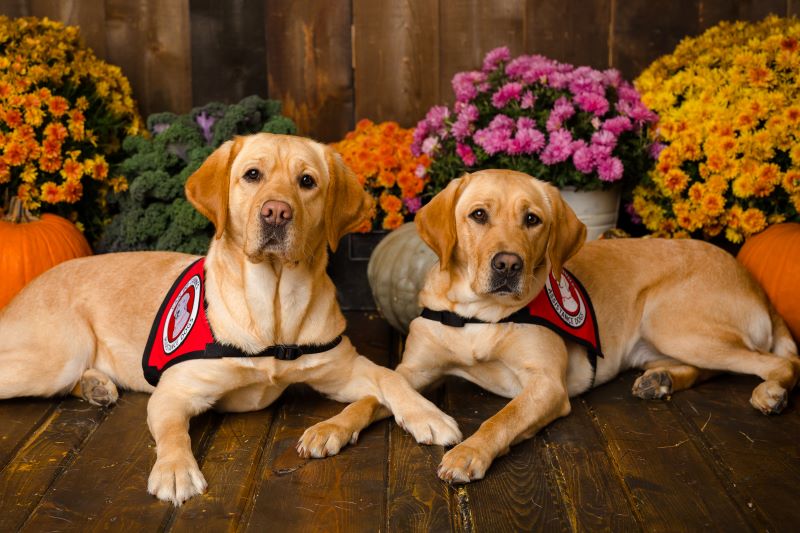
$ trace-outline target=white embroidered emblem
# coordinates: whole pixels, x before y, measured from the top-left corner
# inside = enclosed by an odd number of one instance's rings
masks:
[[[587,315],[586,311],[586,307],[579,291],[572,279],[562,272],[562,277],[557,281],[558,292],[554,291],[551,281],[553,278],[552,274],[548,275],[545,286],[548,298],[553,308],[559,316],[565,323],[574,328],[578,328],[584,324]]]
[[[162,335],[163,351],[168,355],[175,351],[185,340],[193,326],[198,313],[200,302],[200,279],[198,275],[194,275],[183,287],[174,301],[167,314],[167,318],[164,324]]]

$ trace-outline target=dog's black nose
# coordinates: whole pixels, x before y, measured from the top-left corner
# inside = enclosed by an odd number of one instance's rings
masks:
[[[506,252],[500,252],[492,258],[491,264],[493,271],[499,274],[510,275],[516,274],[521,271],[523,264],[523,260],[518,254]]]
[[[282,226],[288,223],[293,217],[293,212],[291,206],[284,201],[271,200],[263,203],[261,210],[261,214],[265,221],[269,224],[278,226]]]

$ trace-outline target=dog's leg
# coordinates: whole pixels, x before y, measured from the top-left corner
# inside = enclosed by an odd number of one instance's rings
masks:
[[[669,397],[674,392],[688,389],[696,384],[711,378],[720,372],[705,370],[670,359],[664,359],[651,362],[645,365],[647,369],[635,382],[632,388],[633,395],[643,399],[660,399]]]
[[[764,414],[777,414],[785,407],[788,399],[788,392],[794,388],[800,376],[800,358],[793,354],[783,356],[751,350],[738,341],[727,342],[721,338],[685,334],[677,336],[667,336],[663,338],[649,339],[660,352],[689,365],[710,370],[725,371],[760,376],[764,381],[754,389],[750,401],[753,406]]]
[[[450,445],[460,441],[461,435],[456,422],[415,390],[433,381],[440,375],[429,372],[418,372],[402,365],[395,372],[375,364],[362,356],[357,356],[353,361],[351,371],[344,375],[340,372],[307,383],[314,388],[338,401],[355,402],[335,417],[311,427],[303,435],[298,443],[297,449],[301,456],[322,457],[335,454],[348,442],[354,442],[361,430],[374,421],[393,413],[397,423],[412,435],[418,443],[444,445]],[[412,378],[411,385],[402,375]]]
[[[101,406],[108,406],[117,402],[119,395],[116,386],[112,380],[104,373],[94,368],[90,368],[85,371],[71,392],[73,395],[83,399],[94,405]]]
[[[525,385],[521,393],[513,399],[499,412],[481,424],[480,428],[471,436],[445,454],[438,468],[438,476],[447,482],[464,483],[483,478],[487,470],[495,458],[508,452],[511,445],[533,436],[542,428],[557,418],[568,415],[570,411],[570,405],[566,387],[557,376],[547,372],[530,372],[524,381]]]
[[[156,443],[157,458],[148,480],[148,492],[165,501],[170,501],[177,506],[192,496],[203,493],[207,485],[192,452],[189,431],[190,418],[208,409],[214,402],[216,398],[205,397],[197,391],[173,382],[168,385],[162,377],[162,381],[156,388],[148,403],[148,425]]]

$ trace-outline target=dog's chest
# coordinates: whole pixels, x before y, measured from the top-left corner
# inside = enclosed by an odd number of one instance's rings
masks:
[[[447,336],[446,343],[454,357],[463,364],[468,365],[487,362],[494,360],[498,357],[502,339],[507,327],[493,324],[468,324],[457,334],[453,333]]]

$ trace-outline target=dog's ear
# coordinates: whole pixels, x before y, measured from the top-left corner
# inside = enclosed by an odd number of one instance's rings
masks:
[[[551,265],[551,270],[555,279],[560,279],[563,266],[568,260],[578,252],[583,245],[586,237],[586,227],[577,217],[572,209],[563,199],[557,188],[547,183],[547,195],[553,210],[553,219],[550,224],[547,247],[547,255]]]
[[[438,256],[441,270],[446,270],[449,266],[457,240],[455,213],[455,206],[461,194],[465,178],[461,177],[453,180],[426,205],[417,212],[415,219],[415,223],[419,234],[422,239]]]
[[[342,237],[358,228],[362,223],[371,218],[374,206],[374,200],[370,194],[366,192],[351,169],[343,162],[341,156],[331,148],[325,147],[325,156],[330,178],[325,203],[324,218],[326,235],[330,249],[335,252],[339,242]]]
[[[188,200],[196,209],[213,223],[215,228],[215,238],[219,239],[223,234],[227,223],[229,196],[230,174],[231,166],[243,143],[243,138],[237,136],[235,139],[224,143],[211,154],[203,163],[188,179],[185,185],[185,193]]]

